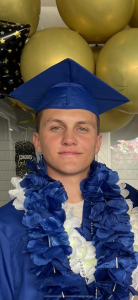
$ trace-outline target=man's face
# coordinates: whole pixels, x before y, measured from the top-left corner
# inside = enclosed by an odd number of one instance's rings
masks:
[[[60,179],[60,176],[70,176],[79,175],[83,178],[87,176],[89,171],[90,165],[94,158],[95,154],[97,154],[100,148],[101,142],[101,136],[97,135],[97,120],[95,115],[89,111],[78,109],[65,110],[59,109],[45,109],[42,114],[39,133],[34,133],[33,137],[33,141],[36,149],[39,153],[43,153],[44,158],[46,162],[47,167],[47,171],[50,176],[55,179]]]

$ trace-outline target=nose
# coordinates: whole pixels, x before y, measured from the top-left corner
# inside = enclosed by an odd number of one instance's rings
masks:
[[[71,129],[66,129],[63,134],[62,139],[62,145],[70,146],[72,145],[76,145],[77,143],[77,139],[76,139],[74,131]]]

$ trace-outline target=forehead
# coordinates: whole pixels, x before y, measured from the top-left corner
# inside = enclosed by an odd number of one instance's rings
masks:
[[[80,109],[72,109],[68,110],[60,109],[46,109],[42,111],[42,117],[41,121],[43,122],[50,121],[52,122],[54,119],[58,119],[64,122],[72,122],[76,123],[82,121],[86,121],[97,122],[97,118],[95,114],[89,111]]]

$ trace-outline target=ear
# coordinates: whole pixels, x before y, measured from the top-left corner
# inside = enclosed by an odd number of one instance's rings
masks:
[[[41,154],[42,153],[41,142],[40,144],[39,134],[37,133],[33,133],[33,142],[34,146],[37,151],[37,152]]]
[[[97,139],[95,150],[95,154],[97,154],[99,151],[101,146],[102,140],[102,135],[99,135],[98,134]]]

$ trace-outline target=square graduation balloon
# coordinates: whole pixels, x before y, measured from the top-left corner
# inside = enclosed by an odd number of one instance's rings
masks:
[[[41,73],[22,85],[10,94],[10,97],[14,98],[29,106],[37,111],[50,108],[57,109],[81,109],[90,111],[97,115],[97,118],[101,114],[107,111],[123,104],[130,101],[127,98],[115,90],[76,62],[70,59],[66,59],[53,66]]]
[[[7,95],[16,88],[23,83],[23,82],[20,71],[20,59],[23,47],[24,47],[26,41],[29,34],[30,29],[30,25],[24,25],[0,20],[0,98],[1,98]]]

